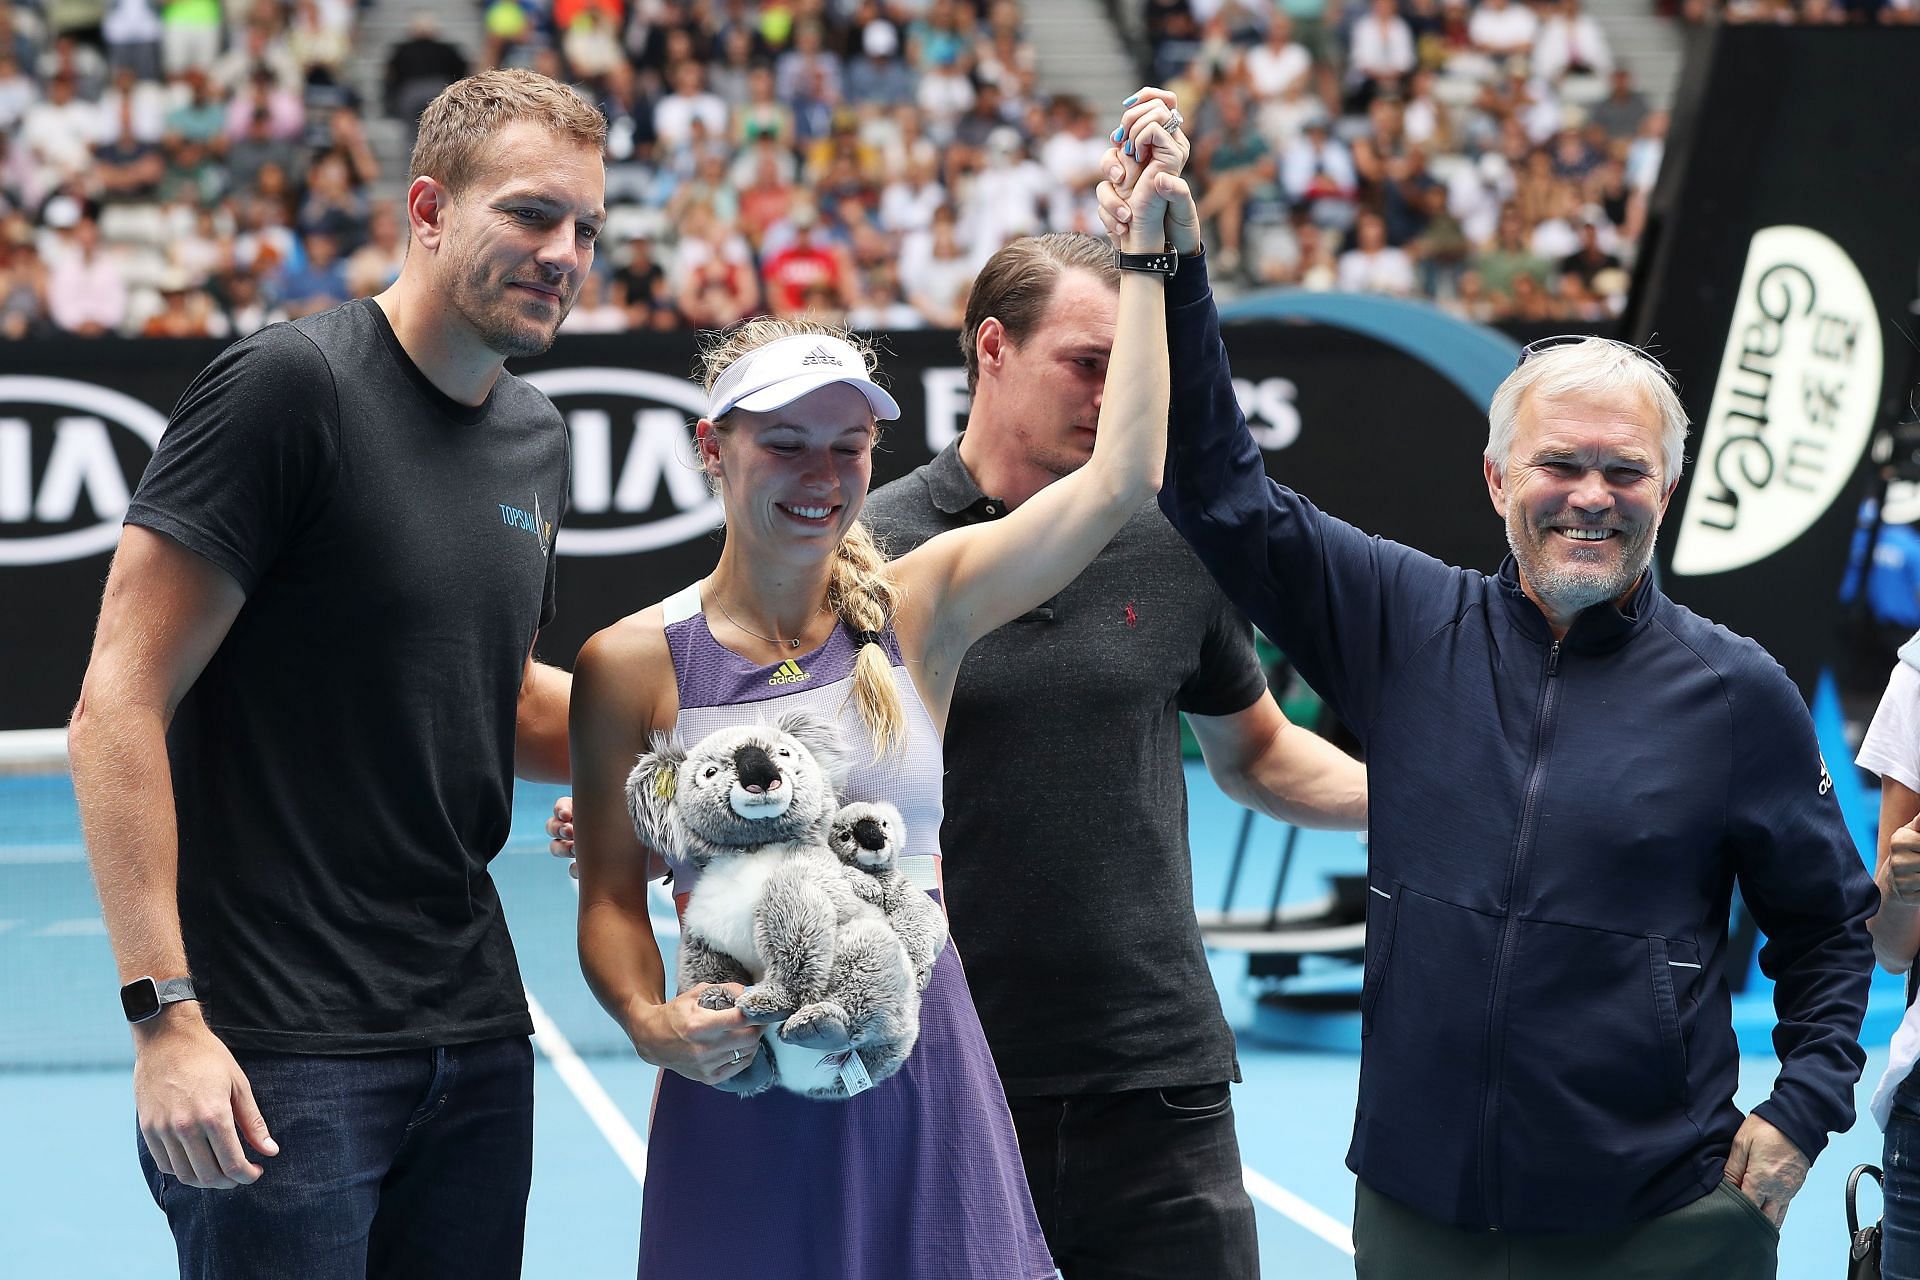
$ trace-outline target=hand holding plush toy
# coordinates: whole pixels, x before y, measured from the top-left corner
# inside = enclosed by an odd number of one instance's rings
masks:
[[[797,711],[766,725],[724,727],[688,750],[674,737],[658,734],[627,780],[628,807],[641,840],[658,851],[690,861],[701,873],[683,917],[677,988],[728,982],[751,984],[736,1005],[750,1020],[770,1024],[764,1038],[771,1052],[718,1086],[750,1097],[776,1084],[814,1098],[846,1098],[896,1073],[917,1040],[919,995],[946,935],[939,908],[892,867],[904,832],[893,806],[858,806],[842,837],[865,853],[865,863],[846,867],[827,841],[841,812],[834,786],[846,767],[837,731],[828,721]],[[700,997],[706,1007],[727,1008],[731,995],[716,987]]]

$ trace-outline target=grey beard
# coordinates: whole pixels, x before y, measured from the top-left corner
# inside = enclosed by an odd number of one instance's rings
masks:
[[[1631,561],[1623,560],[1618,570],[1603,577],[1593,574],[1567,571],[1558,567],[1537,570],[1530,565],[1512,520],[1504,522],[1508,545],[1525,574],[1527,583],[1538,597],[1569,618],[1593,605],[1618,598],[1636,583],[1651,563],[1655,540],[1649,536],[1644,550]]]

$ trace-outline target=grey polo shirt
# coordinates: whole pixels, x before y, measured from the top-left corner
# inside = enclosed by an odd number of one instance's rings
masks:
[[[1103,1092],[1238,1079],[1232,1034],[1222,1015],[1195,918],[1178,711],[1217,717],[1247,710],[1266,689],[1251,630],[1151,501],[1060,595],[975,643],[960,669],[945,739],[944,881],[951,926],[999,1070],[1011,1096]],[[980,491],[955,447],[870,496],[863,518],[895,557],[940,532],[1005,516],[1007,503]]]

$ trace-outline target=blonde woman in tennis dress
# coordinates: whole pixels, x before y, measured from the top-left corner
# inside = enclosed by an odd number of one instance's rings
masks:
[[[590,984],[645,1060],[663,1068],[653,1111],[641,1235],[640,1276],[668,1280],[755,1275],[846,1280],[1036,1280],[1056,1274],[1032,1210],[1009,1114],[957,957],[949,945],[924,992],[919,1046],[899,1074],[843,1102],[814,1101],[776,1089],[748,1099],[711,1087],[742,1071],[760,1049],[761,1026],[696,1004],[697,989],[671,998],[647,909],[648,880],[668,870],[679,903],[698,890],[696,870],[639,845],[625,807],[623,781],[654,730],[676,729],[691,743],[715,728],[807,708],[837,719],[856,756],[846,798],[891,800],[903,811],[909,836],[901,868],[937,900],[940,894],[941,734],[959,663],[973,641],[1058,594],[1158,487],[1165,453],[1166,382],[1163,276],[1124,270],[1103,404],[1086,463],[1000,520],[946,533],[889,563],[860,524],[879,422],[898,417],[898,406],[874,380],[870,356],[833,329],[797,321],[756,321],[729,332],[707,353],[708,412],[696,426],[699,460],[722,501],[727,532],[718,564],[709,577],[595,635],[578,657],[572,707],[574,826],[581,889],[580,950]],[[1160,252],[1168,195],[1178,190],[1187,147],[1156,118],[1134,129],[1149,171],[1137,185],[1128,252]],[[1088,786],[1100,785],[1098,761],[1088,761]]]

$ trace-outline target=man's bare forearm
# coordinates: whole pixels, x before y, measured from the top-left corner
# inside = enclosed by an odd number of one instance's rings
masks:
[[[1239,770],[1222,770],[1216,780],[1233,801],[1289,824],[1316,829],[1364,829],[1367,822],[1367,779],[1364,765],[1308,729],[1283,721],[1266,749]]]
[[[165,717],[161,709],[84,690],[69,729],[69,756],[89,863],[121,979],[182,976],[188,972],[177,907],[178,848],[173,787],[165,739]]]
[[[573,676],[561,669],[529,661],[523,680],[516,711],[515,776],[528,781],[567,783],[570,778],[568,718]]]
[[[1916,951],[1920,946],[1920,906],[1903,901],[1896,896],[1889,881],[1888,869],[1884,861],[1876,876],[1876,885],[1882,897],[1877,913],[1867,921],[1867,927],[1873,940],[1875,955],[1882,967],[1892,973],[1906,973],[1913,963]]]

